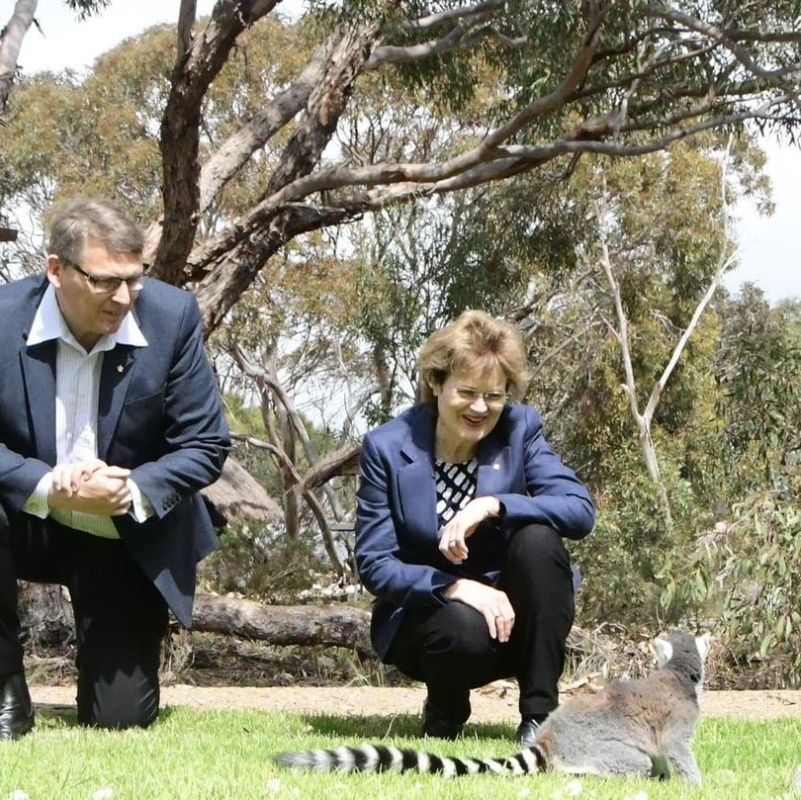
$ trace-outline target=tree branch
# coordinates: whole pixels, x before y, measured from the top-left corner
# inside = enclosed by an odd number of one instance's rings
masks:
[[[312,490],[304,485],[302,476],[283,449],[252,436],[239,434],[231,434],[231,438],[248,444],[271,453],[291,472],[317,522],[322,534],[322,541],[332,565],[338,576],[344,577],[346,570],[335,548],[333,536],[322,506]]]
[[[179,52],[173,72],[170,92],[161,126],[160,146],[163,172],[163,202],[164,208],[162,232],[156,253],[153,274],[171,283],[180,283],[180,276],[193,244],[199,218],[199,137],[202,102],[212,81],[223,67],[238,36],[244,29],[273,9],[277,0],[219,0],[203,33],[197,37],[188,52]]]
[[[22,41],[34,20],[38,0],[16,0],[13,13],[0,34],[0,118],[5,114],[9,97],[18,69],[18,59]]]
[[[254,152],[262,147],[306,106],[312,91],[322,80],[337,37],[331,35],[325,43],[314,52],[309,62],[290,87],[276,96],[268,106],[257,113],[219,147],[203,166],[200,178],[200,213],[205,213],[224,186],[247,162]]]
[[[724,227],[717,267],[716,271],[705,294],[696,307],[690,321],[676,345],[669,361],[659,379],[654,386],[645,411],[646,417],[650,420],[653,415],[661,397],[662,392],[681,356],[703,313],[718,287],[726,270],[736,261],[737,251],[727,256],[728,245],[731,240],[730,229],[731,221],[727,199],[726,177],[734,138],[730,134],[721,168],[721,199],[723,210]]]
[[[669,8],[661,4],[649,4],[644,5],[643,12],[646,17],[653,17],[680,24],[717,42],[729,51],[742,66],[752,74],[772,85],[780,88],[791,96],[795,104],[801,109],[801,102],[795,89],[769,70],[765,69],[758,65],[747,51],[728,36],[727,32],[674,8]],[[793,74],[798,75],[800,70],[796,69]]]

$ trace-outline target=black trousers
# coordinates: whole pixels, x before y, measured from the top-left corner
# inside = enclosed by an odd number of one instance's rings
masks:
[[[0,509],[0,675],[22,670],[23,658],[17,600],[17,578],[34,582],[62,584],[68,588],[75,618],[78,674],[77,699],[78,720],[83,724],[107,728],[122,728],[148,725],[157,717],[159,708],[159,667],[161,644],[168,627],[167,605],[160,593],[129,555],[121,541],[102,538],[71,529],[54,522],[20,513],[12,525]]]
[[[469,691],[499,678],[516,677],[520,692],[519,708],[521,715],[546,715],[558,705],[558,682],[564,667],[566,640],[575,616],[573,578],[568,554],[560,535],[545,525],[529,525],[516,532],[511,539],[497,587],[506,592],[515,611],[515,623],[509,641],[502,644],[491,638],[483,615],[466,604],[455,602],[412,609],[407,613],[389,651],[387,660],[413,679],[425,682],[428,690],[428,700],[438,713],[460,724],[470,716]]]

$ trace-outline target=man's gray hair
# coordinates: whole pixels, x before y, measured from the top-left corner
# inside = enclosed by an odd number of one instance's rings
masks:
[[[144,247],[144,234],[142,228],[127,216],[119,206],[104,198],[76,197],[57,204],[50,216],[48,253],[73,262],[78,262],[81,258],[88,240],[92,239],[112,253],[134,254],[140,256]]]

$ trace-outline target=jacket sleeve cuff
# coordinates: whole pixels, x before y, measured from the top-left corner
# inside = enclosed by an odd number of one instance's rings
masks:
[[[33,492],[22,506],[21,511],[45,520],[50,515],[50,510],[48,502],[48,497],[52,484],[52,472],[47,472],[38,482]]]
[[[127,481],[127,486],[131,494],[131,508],[129,513],[137,522],[141,523],[155,515],[155,510],[149,499],[142,492],[135,482],[129,478]]]

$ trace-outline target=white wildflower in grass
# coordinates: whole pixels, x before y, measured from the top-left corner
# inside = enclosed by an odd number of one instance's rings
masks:
[[[113,789],[108,787],[104,787],[94,792],[92,796],[92,800],[109,800],[113,797],[114,793]]]
[[[19,789],[15,789],[8,794],[8,800],[29,800],[29,795],[24,791]]]
[[[281,789],[281,782],[278,778],[273,778],[267,782],[266,787],[267,791],[273,793],[278,793]]]
[[[566,800],[566,798],[577,797],[581,795],[583,791],[583,783],[579,780],[572,780],[563,787],[557,790],[552,796],[551,800]]]

